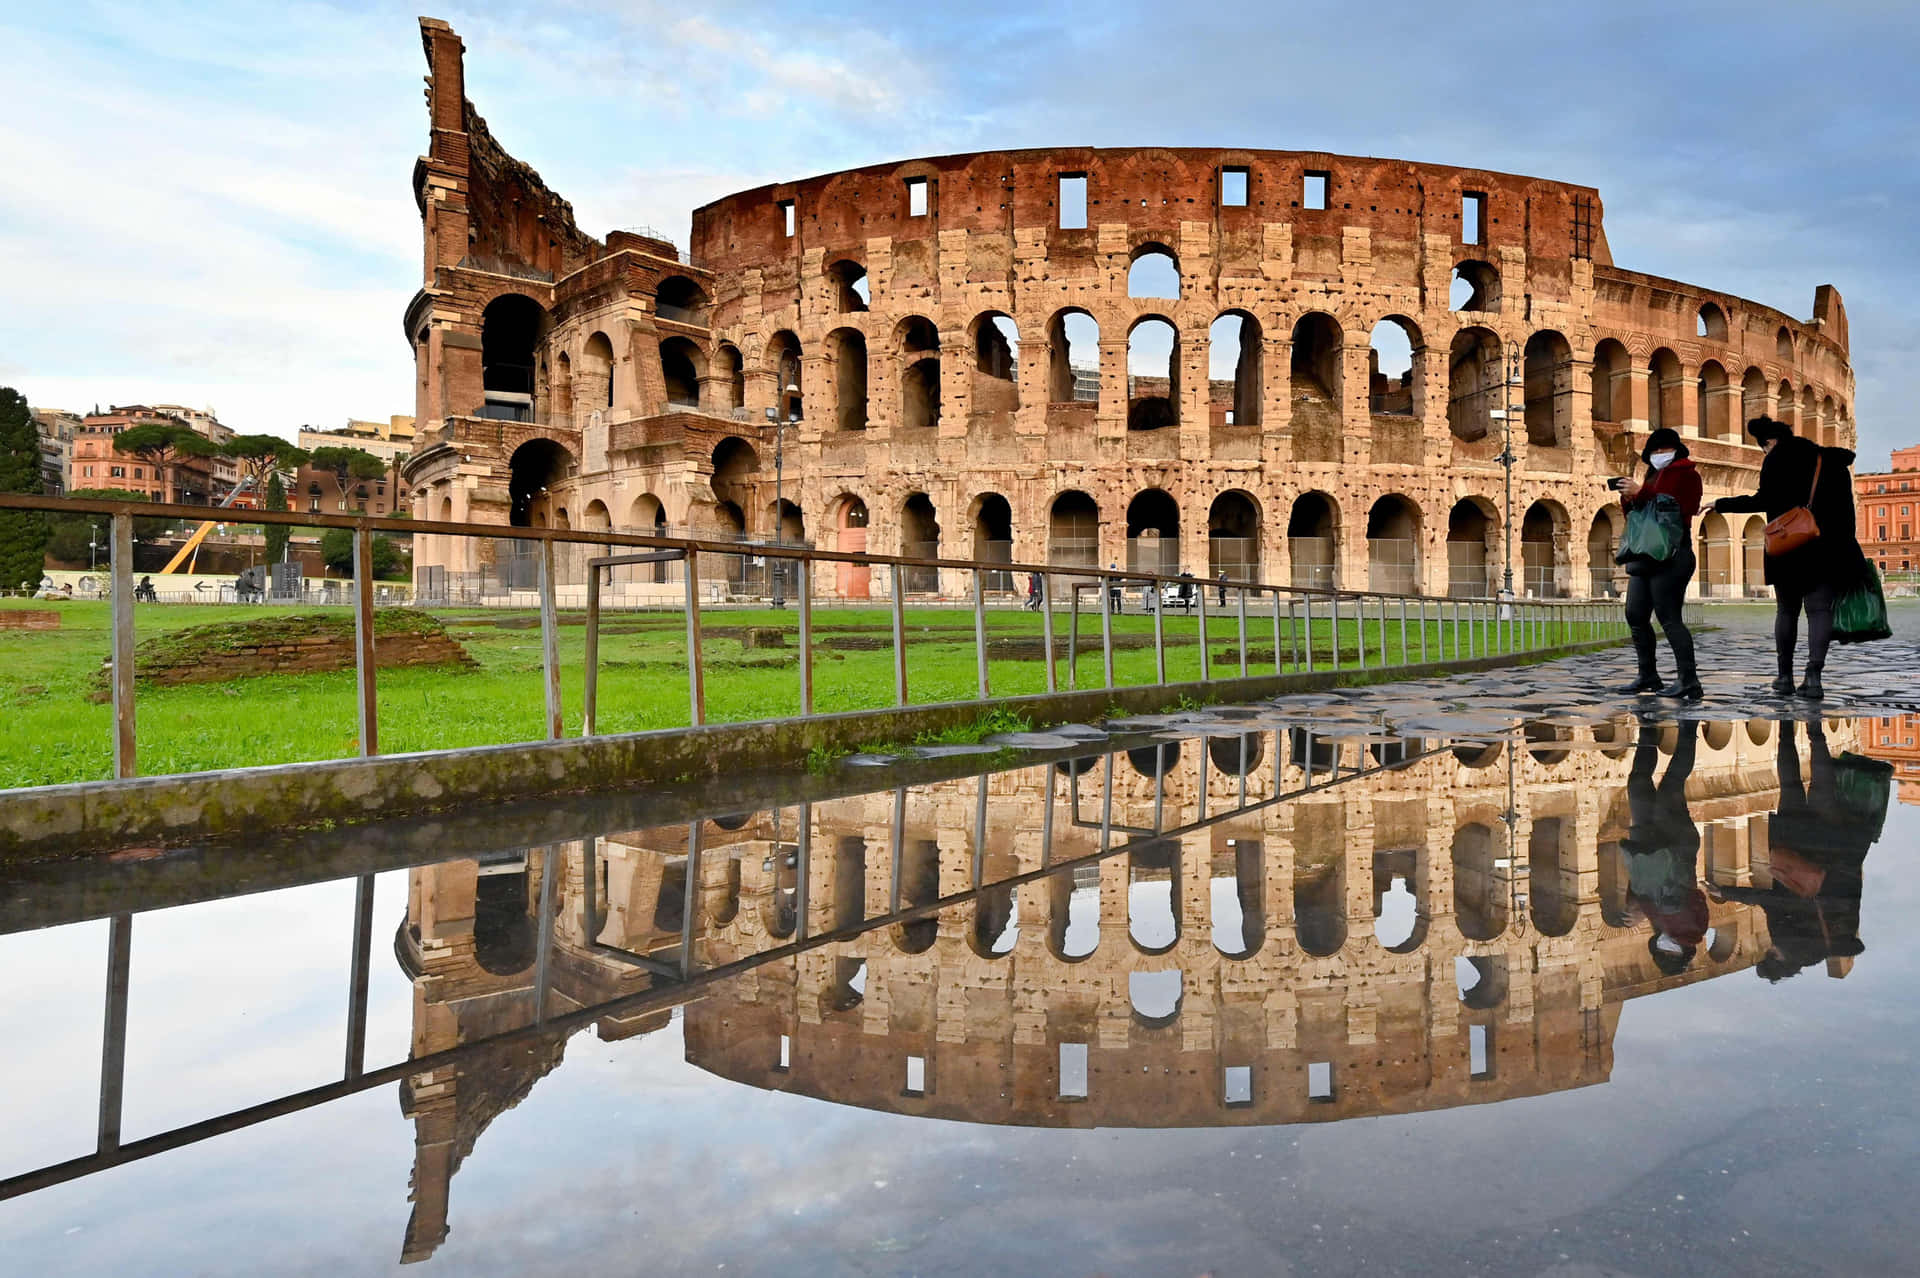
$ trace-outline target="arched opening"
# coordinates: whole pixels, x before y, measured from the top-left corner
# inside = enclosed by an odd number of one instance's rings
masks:
[[[1460,331],[1450,344],[1448,421],[1454,438],[1469,442],[1485,438],[1491,427],[1493,408],[1505,408],[1504,397],[1503,359],[1499,339],[1492,331],[1481,327],[1470,327]]]
[[[1183,997],[1184,974],[1179,968],[1159,971],[1130,973],[1128,977],[1130,1005],[1135,1019],[1148,1028],[1160,1028],[1174,1024],[1177,1020]]]
[[[589,336],[584,345],[578,371],[578,403],[588,411],[611,409],[615,401],[614,354],[610,340],[602,333],[596,332]]]
[[[705,328],[709,325],[710,299],[705,289],[688,277],[675,275],[661,280],[656,291],[656,312],[659,318]]]
[[[1700,591],[1703,597],[1725,597],[1732,594],[1734,556],[1735,552],[1730,526],[1726,517],[1718,512],[1703,511],[1699,523],[1699,544],[1697,558]]]
[[[1101,901],[1100,896],[1100,867],[1095,863],[1059,872],[1048,879],[1049,948],[1057,956],[1068,961],[1078,961],[1090,956],[1097,949],[1100,938]]]
[[[1419,847],[1375,851],[1373,858],[1372,875],[1374,928],[1375,938],[1383,948],[1396,953],[1410,953],[1418,949],[1425,939],[1427,915],[1423,902],[1425,882]]]
[[[1793,335],[1788,327],[1783,325],[1777,329],[1776,338],[1776,359],[1783,364],[1792,364],[1794,360],[1794,342]]]
[[[1509,987],[1506,957],[1500,955],[1477,955],[1473,956],[1457,956],[1455,960],[1456,989],[1461,1002],[1470,1009],[1486,1011],[1499,1007],[1505,1000]]]
[[[1381,497],[1369,511],[1367,533],[1370,590],[1395,594],[1412,594],[1418,591],[1420,518],[1418,508],[1409,498],[1395,494]]]
[[[1251,426],[1260,424],[1263,393],[1263,343],[1259,324],[1249,313],[1235,310],[1222,313],[1209,329],[1209,423],[1222,426]]]
[[[1178,299],[1180,295],[1180,274],[1176,258],[1167,246],[1157,243],[1147,243],[1136,248],[1132,255],[1128,273],[1127,294],[1128,298],[1153,298]]]
[[[582,530],[599,531],[610,531],[612,526],[610,511],[603,501],[596,499],[589,502],[582,513],[581,526]]]
[[[1317,804],[1301,808],[1295,817],[1294,846],[1293,901],[1296,938],[1305,953],[1322,958],[1337,953],[1346,942],[1347,930],[1344,839],[1345,835],[1345,806],[1340,804]]]
[[[1296,461],[1338,461],[1341,455],[1344,333],[1331,315],[1312,311],[1296,321],[1291,334],[1290,382],[1294,455]]]
[[[659,498],[650,493],[642,493],[634,498],[630,505],[624,530],[642,535],[667,536],[667,521],[664,507]],[[655,584],[668,581],[668,563],[661,562],[639,566],[638,570]]]
[[[1747,520],[1741,536],[1742,554],[1742,579],[1744,583],[1744,593],[1750,597],[1763,597],[1767,592],[1764,578],[1765,520],[1761,515],[1754,515]]]
[[[1260,511],[1257,501],[1248,493],[1236,490],[1220,494],[1213,502],[1209,512],[1208,533],[1208,577],[1216,579],[1223,575],[1233,581],[1258,581],[1260,577]]]
[[[917,360],[907,366],[902,376],[902,425],[910,430],[937,427],[941,411],[940,360],[935,356],[928,356]]]
[[[1099,515],[1097,503],[1085,491],[1069,490],[1058,495],[1052,502],[1049,513],[1048,563],[1072,567],[1099,567]]]
[[[774,406],[782,419],[793,423],[803,419],[802,349],[798,339],[791,331],[781,330],[769,342],[766,367],[775,374]]]
[[[976,318],[973,327],[974,364],[971,383],[971,413],[976,417],[1011,413],[1019,407],[1018,366],[1020,340],[1018,327],[1010,317],[998,312],[989,312]]]
[[[1141,746],[1126,751],[1125,756],[1128,764],[1138,775],[1153,779],[1162,779],[1168,777],[1178,768],[1183,750],[1183,742],[1174,741],[1155,746]]]
[[[1369,363],[1370,411],[1373,415],[1396,416],[1416,416],[1419,410],[1419,370],[1414,356],[1422,347],[1418,326],[1403,316],[1389,316],[1375,325],[1369,337]]]
[[[1216,736],[1208,738],[1207,757],[1215,771],[1227,776],[1237,778],[1251,775],[1260,765],[1264,757],[1264,735],[1256,731],[1229,736]]]
[[[855,329],[841,328],[828,335],[828,347],[835,366],[836,426],[842,430],[864,430],[868,423],[868,375],[867,346],[864,334]]]
[[[1767,414],[1768,383],[1765,376],[1759,368],[1750,367],[1743,376],[1741,387],[1741,442],[1749,442],[1743,434],[1745,423]]]
[[[1697,314],[1696,323],[1696,336],[1715,341],[1727,341],[1728,331],[1726,315],[1720,306],[1710,301],[1702,304]]]
[[[1564,549],[1568,528],[1568,518],[1564,509],[1552,501],[1541,500],[1533,503],[1524,514],[1521,532],[1523,589],[1527,595],[1540,598],[1562,597],[1567,593],[1565,575],[1567,559]]]
[[[1797,426],[1797,401],[1790,381],[1783,379],[1778,386],[1776,394],[1776,401],[1773,417],[1791,426]]]
[[[864,555],[868,548],[869,511],[865,502],[856,495],[844,494],[836,501],[831,518],[836,550]],[[835,565],[837,592],[843,598],[867,599],[871,592],[871,568],[863,564],[842,562]]]
[[[1827,442],[1821,434],[1821,424],[1817,409],[1817,401],[1814,389],[1810,384],[1802,387],[1798,420],[1800,433],[1822,444]]]
[[[1179,355],[1177,334],[1173,325],[1162,317],[1148,317],[1137,322],[1129,332],[1128,349],[1128,430],[1152,430],[1177,424],[1179,395],[1178,376]]]
[[[1223,847],[1216,843],[1209,887],[1210,918],[1213,944],[1219,952],[1230,958],[1245,959],[1256,953],[1264,942],[1264,869],[1263,844],[1258,838],[1226,838]]]
[[[1841,444],[1838,432],[1838,419],[1835,401],[1830,395],[1822,398],[1819,406],[1820,442],[1825,445],[1833,446]]]
[[[1730,438],[1733,432],[1728,376],[1724,367],[1714,360],[1704,362],[1696,381],[1696,419],[1699,423],[1702,436],[1708,439],[1721,440]]]
[[[1069,308],[1054,315],[1048,325],[1048,344],[1049,364],[1048,397],[1050,403],[1098,403],[1100,379],[1099,325],[1087,311]]]
[[[1458,501],[1449,514],[1447,538],[1448,570],[1448,594],[1453,597],[1486,598],[1492,594],[1492,583],[1498,573],[1499,551],[1497,516],[1491,502],[1469,496]]]
[[[472,923],[475,960],[484,971],[496,976],[513,976],[528,969],[534,961],[536,945],[534,921],[529,913],[529,872],[524,862],[503,866],[482,866],[476,884]]]
[[[901,532],[902,541],[901,554],[907,558],[936,559],[940,553],[940,530],[934,505],[926,492],[917,492],[910,495],[903,504]],[[916,593],[937,593],[940,587],[938,569],[930,567],[908,567],[903,572],[903,588]]]
[[[1614,562],[1624,519],[1617,506],[1607,506],[1597,512],[1590,526],[1588,540],[1588,551],[1591,594],[1596,597],[1616,597],[1625,593],[1625,571]]]
[[[1649,359],[1647,392],[1648,424],[1649,431],[1667,428],[1679,429],[1682,421],[1682,401],[1683,387],[1681,369],[1678,359],[1671,350],[1663,347],[1655,351]]]
[[[1338,532],[1337,509],[1331,497],[1322,492],[1308,492],[1297,497],[1291,507],[1288,524],[1288,543],[1292,585],[1302,587],[1333,588],[1337,586],[1336,548]]]
[[[1475,822],[1457,828],[1452,843],[1452,853],[1455,917],[1462,936],[1471,940],[1485,941],[1497,939],[1508,925],[1508,906],[1511,887],[1509,876],[1496,862],[1504,856],[1504,845],[1489,825]]]
[[[983,958],[996,958],[1011,953],[1017,944],[1019,922],[1017,885],[1006,884],[1003,880],[1019,872],[1018,860],[1009,850],[988,851],[982,859],[985,882],[976,898],[969,938],[970,947]]]
[[[1563,817],[1536,817],[1528,837],[1529,911],[1535,927],[1546,936],[1561,936],[1572,932],[1578,913],[1578,871],[1571,839],[1571,823]]]
[[[1176,574],[1180,567],[1178,505],[1170,495],[1157,487],[1142,491],[1133,498],[1127,509],[1127,565],[1130,570],[1151,573]]]
[[[753,444],[737,436],[727,436],[716,445],[712,454],[712,489],[718,502],[730,503],[740,511],[755,509],[757,505],[755,489],[760,477],[761,460]]]
[[[1138,845],[1128,856],[1128,929],[1130,940],[1141,951],[1151,954],[1161,954],[1172,950],[1179,938],[1179,891],[1181,848],[1178,842],[1170,840],[1153,840]]]
[[[1619,341],[1609,338],[1596,344],[1591,372],[1592,388],[1592,417],[1594,421],[1616,422],[1625,420],[1629,411],[1627,388],[1630,363],[1627,349]]]
[[[662,373],[668,407],[699,407],[700,380],[704,374],[704,357],[692,341],[684,337],[674,336],[660,343],[659,349]]]
[[[1571,441],[1573,383],[1571,346],[1562,334],[1549,330],[1534,332],[1524,347],[1524,418],[1529,445],[1542,447],[1564,446]]]
[[[973,504],[972,534],[973,538],[971,557],[977,561],[997,563],[1011,563],[1013,556],[1012,520],[1010,504],[1004,496],[996,493],[986,493],[976,498]],[[1012,593],[1015,588],[1011,572],[995,571],[986,573],[983,588],[989,592]]]
[[[520,294],[506,294],[491,301],[482,312],[481,351],[483,400],[479,415],[489,419],[529,422],[534,421],[535,351],[545,329],[545,312],[534,300]]]
[[[870,288],[866,268],[859,263],[846,258],[829,265],[826,273],[834,288],[837,310],[841,313],[866,312],[870,306]]]
[[[1496,268],[1484,261],[1469,260],[1458,263],[1453,270],[1449,294],[1449,308],[1455,311],[1490,313],[1498,313],[1501,308],[1501,278]]]
[[[551,490],[573,474],[574,458],[564,447],[552,440],[536,437],[517,447],[509,461],[510,526],[549,526],[554,505]],[[531,547],[533,543],[519,543]]]
[[[574,403],[573,395],[572,362],[568,352],[560,351],[555,358],[551,386],[554,419],[561,423],[571,423]]]
[[[895,334],[898,350],[907,357],[923,354],[938,353],[941,348],[940,333],[934,322],[923,316],[914,315],[903,319],[896,327]]]

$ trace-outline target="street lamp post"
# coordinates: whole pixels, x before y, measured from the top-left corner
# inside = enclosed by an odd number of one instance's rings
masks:
[[[1512,473],[1516,458],[1512,451],[1511,423],[1515,412],[1514,387],[1522,385],[1523,369],[1523,352],[1517,341],[1510,340],[1507,345],[1503,403],[1498,412],[1503,428],[1503,449],[1496,459],[1504,468],[1505,514],[1503,522],[1503,563],[1502,586],[1498,596],[1503,602],[1503,618],[1515,596],[1512,554],[1513,499]]]
[[[786,414],[776,407],[770,407],[766,409],[766,417],[774,424],[776,436],[776,491],[774,541],[776,547],[783,542],[784,510],[783,483],[783,443]],[[785,604],[783,575],[784,561],[776,557],[769,557],[772,580],[772,608],[781,609]]]

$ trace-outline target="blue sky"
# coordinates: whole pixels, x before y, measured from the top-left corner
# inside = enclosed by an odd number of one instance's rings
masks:
[[[1477,5],[1466,11],[1396,1],[1365,6],[1064,4],[716,3],[365,4],[15,4],[0,11],[0,41],[15,72],[0,133],[0,374],[37,404],[77,408],[136,399],[210,405],[240,429],[276,431],[412,410],[411,367],[398,319],[419,278],[419,232],[408,176],[426,140],[416,16],[425,4],[467,40],[469,93],[502,142],[572,202],[585,230],[652,224],[684,240],[691,208],[740,187],[854,165],[965,149],[1051,145],[1220,145],[1325,150],[1463,164],[1594,184],[1606,199],[1608,236],[1619,264],[1734,292],[1806,316],[1817,283],[1837,284],[1850,310],[1864,463],[1920,436],[1898,369],[1920,357],[1920,237],[1914,222],[1920,119],[1911,86],[1920,58],[1920,7],[1910,3]]]

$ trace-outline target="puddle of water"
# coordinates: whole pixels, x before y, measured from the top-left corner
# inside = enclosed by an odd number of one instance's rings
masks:
[[[24,877],[0,890],[9,1078],[0,1106],[0,1246],[18,1272],[379,1273],[400,1263],[460,1275],[577,1271],[624,1247],[661,1272],[1117,1273],[1624,1270],[1705,1273],[1898,1271],[1914,1250],[1901,1221],[1920,1158],[1912,854],[1920,822],[1887,766],[1866,761],[1875,723],[1555,721],[1470,742],[1303,723],[1272,709],[1063,763],[525,847],[461,847],[411,866],[260,891],[244,857],[199,868],[188,854]]]

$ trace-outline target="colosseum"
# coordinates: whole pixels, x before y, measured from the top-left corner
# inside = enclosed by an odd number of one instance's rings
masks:
[[[1490,594],[1509,570],[1522,594],[1574,597],[1616,588],[1610,549],[1623,522],[1602,481],[1627,469],[1647,431],[1665,424],[1685,436],[1711,496],[1753,488],[1759,457],[1740,424],[1767,412],[1822,440],[1851,446],[1855,433],[1846,311],[1833,286],[1814,289],[1811,318],[1613,264],[1598,191],[1581,185],[1407,161],[1268,150],[1058,148],[951,155],[862,168],[744,191],[695,210],[686,250],[651,230],[581,231],[568,204],[496,142],[464,93],[464,44],[446,22],[422,19],[432,144],[413,175],[424,226],[424,280],[404,319],[417,359],[420,446],[405,468],[417,518],[698,535],[931,557],[1187,571],[1269,582],[1442,594]],[[1702,518],[1698,590],[1719,595],[1757,592],[1761,519]],[[492,567],[493,543],[420,536],[415,559],[424,577],[471,578]],[[961,570],[908,572],[902,589],[932,598],[968,588]],[[817,590],[858,597],[888,584],[846,567]]]

